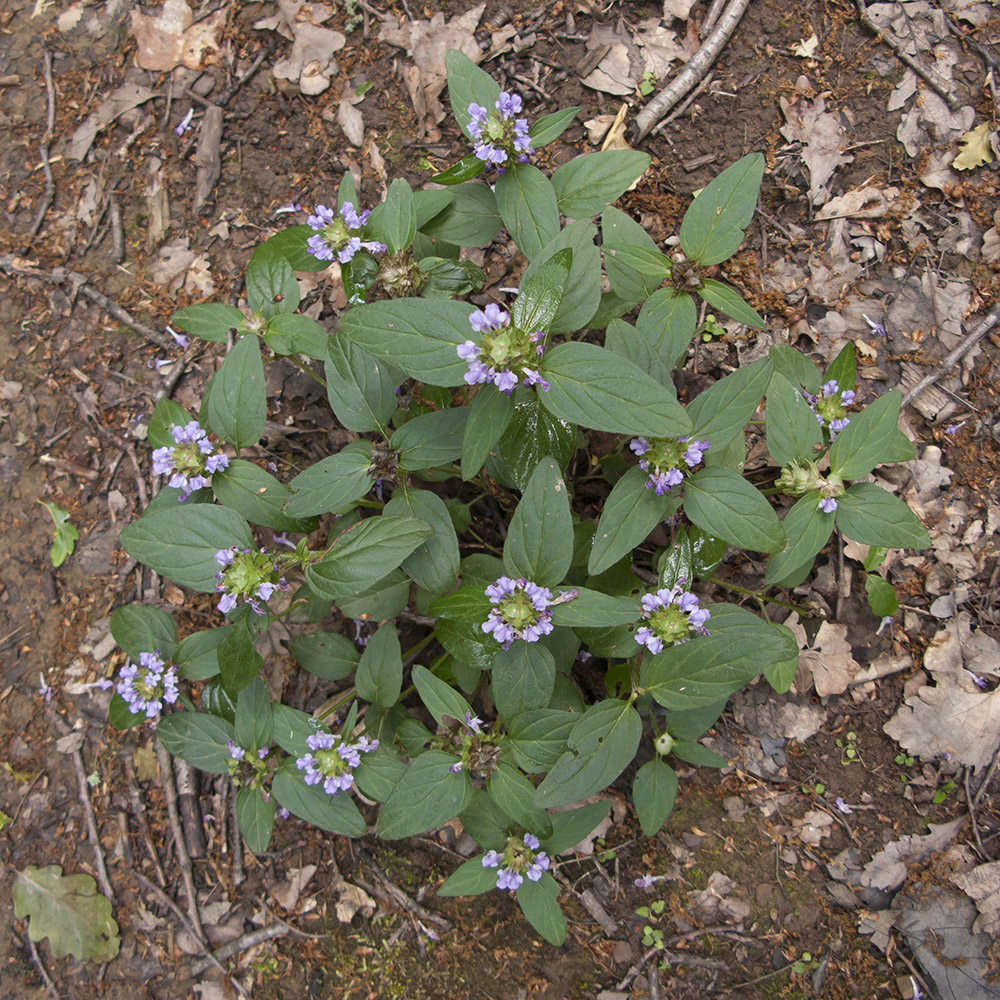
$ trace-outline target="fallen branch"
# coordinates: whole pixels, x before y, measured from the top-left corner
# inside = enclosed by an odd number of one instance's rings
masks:
[[[220,960],[225,960],[241,952],[273,938],[286,935],[290,932],[283,926],[279,924],[273,924],[244,935],[236,941],[222,947],[213,955],[211,960],[202,960],[194,964],[191,969],[191,977],[197,977],[213,965],[218,965]]]
[[[50,995],[59,1000],[60,995],[46,969],[29,934],[27,932],[25,935],[33,961],[40,976]]]
[[[453,924],[446,919],[432,912],[410,898],[392,882],[368,853],[361,850],[362,858],[375,876],[380,885],[372,885],[352,876],[353,881],[361,888],[387,902],[395,903],[411,914],[420,919],[434,924],[447,932],[453,930]]]
[[[697,85],[717,57],[735,29],[751,0],[731,0],[728,6],[707,38],[670,85],[659,92],[637,116],[632,126],[630,138],[633,146],[649,133],[653,126],[677,104],[691,88]]]
[[[154,869],[161,886],[166,886],[167,881],[153,841],[145,813],[145,807],[142,801],[132,760],[126,755],[124,760],[128,782],[128,790],[131,806],[139,824],[148,853],[153,863]]]
[[[962,344],[945,357],[933,374],[927,376],[905,394],[902,401],[903,405],[909,403],[954,368],[990,331],[1000,320],[1000,301],[988,313]]]
[[[40,146],[42,165],[46,183],[43,198],[29,232],[29,236],[36,237],[54,197],[55,189],[49,156],[49,146],[54,134],[55,110],[55,93],[52,75],[52,58],[49,49],[43,48],[43,54],[47,101],[47,110],[46,127]]]

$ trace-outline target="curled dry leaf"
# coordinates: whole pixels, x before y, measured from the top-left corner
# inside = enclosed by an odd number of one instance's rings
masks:
[[[931,833],[924,835],[906,835],[890,843],[881,851],[877,853],[865,867],[860,879],[861,884],[888,891],[896,889],[905,881],[908,871],[908,865],[916,865],[933,853],[943,851],[954,839],[965,822],[965,816],[944,824],[928,824]]]
[[[828,183],[839,166],[853,162],[854,157],[843,152],[846,142],[839,115],[827,111],[824,98],[820,96],[812,102],[802,97],[780,98],[780,105],[787,124],[781,127],[781,132],[790,142],[802,142],[801,158],[809,170],[810,181],[809,196],[813,206],[827,202],[830,194]]]
[[[832,832],[833,820],[829,814],[820,810],[810,810],[802,818],[793,820],[792,825],[799,839],[807,845],[818,846],[822,840],[830,836]]]
[[[131,11],[131,27],[137,43],[136,64],[142,68],[157,71],[168,71],[181,64],[191,69],[201,69],[210,62],[219,48],[219,37],[226,21],[226,12],[223,7],[194,24],[192,10],[184,0],[166,0],[162,9],[156,16],[145,15],[138,11]]]
[[[823,221],[838,217],[869,218],[883,218],[893,209],[900,192],[895,186],[882,189],[872,186],[866,186],[848,192],[827,202],[819,211],[816,216],[817,221]]]
[[[995,939],[1000,935],[1000,862],[989,862],[967,871],[957,873],[949,876],[950,880],[975,901],[980,914],[973,925],[973,933],[986,933]]]
[[[841,693],[847,690],[861,666],[854,660],[850,644],[846,640],[847,626],[826,621],[820,626],[812,645],[808,644],[805,630],[799,622],[797,614],[793,614],[785,624],[793,631],[800,646],[799,667],[794,686],[798,693],[805,694],[811,681],[820,697]]]
[[[338,72],[334,54],[346,45],[346,38],[341,32],[323,27],[321,23],[331,17],[331,12],[321,6],[294,0],[277,0],[280,18],[268,18],[257,22],[255,26],[275,29],[293,40],[292,50],[287,57],[276,62],[272,71],[275,78],[297,82],[301,91],[308,95],[317,95],[329,87],[331,74]]]

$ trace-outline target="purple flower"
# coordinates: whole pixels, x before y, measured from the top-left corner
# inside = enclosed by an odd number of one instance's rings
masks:
[[[515,870],[508,868],[499,869],[496,885],[498,889],[514,891],[523,883],[524,879],[521,873]]]
[[[247,752],[232,739],[228,740],[226,745],[231,759],[235,761],[244,761]]]
[[[966,422],[964,420],[962,423],[956,424],[948,424],[944,432],[948,435],[953,436],[957,434],[960,429],[964,426]]]
[[[498,865],[501,857],[496,850],[490,850],[482,857],[482,866],[485,868],[496,868]]]
[[[982,676],[976,674],[967,668],[966,671],[975,685],[981,689],[987,688],[988,684],[987,680]]]
[[[863,314],[863,316],[873,333],[883,338],[887,337],[886,330],[882,322],[877,322],[871,319],[867,314]]]
[[[184,334],[178,332],[168,325],[166,328],[167,331],[175,341],[181,348],[187,348],[190,343],[190,339]]]
[[[52,687],[45,681],[44,673],[39,673],[39,694],[44,700],[47,703],[51,702],[53,691]]]
[[[656,880],[653,876],[647,874],[639,877],[634,880],[634,885],[639,888],[644,889],[650,889]]]
[[[501,890],[515,891],[523,884],[525,876],[531,881],[536,882],[540,880],[544,872],[550,869],[551,863],[546,853],[538,850],[540,844],[538,838],[527,832],[520,840],[512,836],[508,836],[505,851],[501,854],[494,850],[488,851],[482,858],[482,867],[498,869],[496,887]]]
[[[227,614],[235,608],[241,596],[256,614],[264,614],[264,605],[277,590],[287,591],[289,583],[281,573],[280,562],[261,548],[258,552],[248,547],[240,550],[238,546],[232,546],[228,549],[216,551],[214,559],[223,568],[216,575],[216,590],[222,594],[217,607],[221,613]]]
[[[875,635],[880,635],[886,627],[891,625],[894,616],[886,616],[881,619],[879,626],[876,631]],[[890,634],[891,637],[891,631]]]
[[[496,607],[490,610],[487,620],[481,626],[483,632],[492,635],[506,650],[516,638],[531,642],[538,641],[541,636],[552,633],[551,612],[546,609],[554,601],[551,591],[523,578],[513,579],[503,576],[486,588],[485,594]]]
[[[175,128],[175,132],[178,137],[182,136],[191,128],[191,124],[194,114],[194,109],[190,107],[184,117]]]
[[[836,807],[842,814],[851,814],[853,810],[849,805],[842,797],[838,796],[835,800]]]
[[[638,437],[630,441],[630,448],[640,459],[638,468],[649,473],[647,488],[655,488],[656,495],[664,495],[683,482],[686,466],[689,470],[702,462],[704,453],[709,447],[709,441],[696,441],[686,436],[681,438],[653,439]]]
[[[710,617],[710,612],[700,607],[700,600],[695,594],[683,590],[679,583],[670,589],[663,588],[652,594],[643,595],[640,602],[643,618],[647,623],[637,630],[634,637],[637,643],[646,646],[655,656],[666,647],[686,642],[694,635],[709,635],[705,625]]]
[[[821,386],[820,395],[815,396],[803,390],[803,395],[809,404],[820,426],[829,430],[831,441],[835,439],[837,434],[844,430],[850,421],[845,408],[854,404],[856,397],[854,390],[849,389],[841,391],[837,380],[829,380]]]
[[[282,820],[288,820],[290,816],[290,812],[287,808],[279,806],[276,811],[277,817]]]
[[[209,484],[211,475],[229,466],[229,458],[221,451],[216,451],[214,446],[208,439],[207,434],[195,419],[184,425],[173,425],[170,430],[175,444],[155,449],[152,454],[154,475],[169,475],[168,485],[182,491],[178,499],[182,503],[193,492]]]
[[[467,129],[474,142],[474,155],[486,165],[487,171],[492,170],[502,173],[504,164],[511,160],[525,164],[534,153],[530,138],[527,119],[517,117],[523,109],[521,96],[503,91],[495,103],[495,110],[491,111],[472,101],[466,110],[471,117]]]
[[[158,715],[164,703],[173,704],[179,695],[176,669],[172,665],[167,667],[157,652],[141,652],[139,658],[139,665],[129,662],[121,670],[116,690],[126,703],[131,714],[145,714],[149,720]]]
[[[354,744],[345,743],[343,736],[326,733],[315,733],[306,738],[306,744],[311,752],[296,760],[296,767],[306,772],[303,779],[308,786],[322,783],[324,791],[333,796],[350,789],[354,781],[353,770],[361,764],[360,754],[374,751],[380,745],[378,740],[369,740],[363,736]]]
[[[370,214],[369,209],[358,214],[352,202],[343,202],[338,215],[333,209],[319,203],[314,214],[307,217],[307,224],[316,233],[307,240],[308,252],[321,260],[333,260],[335,254],[340,264],[347,264],[362,248],[373,254],[385,252],[387,248],[385,244],[375,241],[365,241],[355,234],[363,228]]]
[[[470,339],[455,347],[459,358],[469,364],[465,379],[468,385],[491,383],[509,396],[522,378],[526,386],[538,385],[543,392],[551,387],[537,368],[529,366],[544,353],[544,331],[526,332],[510,325],[510,315],[491,302],[484,310],[476,310],[470,314],[469,320],[473,331],[481,335],[479,344]]]
[[[825,513],[830,514],[837,510],[838,504],[836,500],[832,497],[824,497],[819,500],[818,509]]]

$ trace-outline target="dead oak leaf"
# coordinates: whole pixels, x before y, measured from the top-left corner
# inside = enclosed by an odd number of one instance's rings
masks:
[[[971,870],[949,875],[950,880],[975,901],[980,914],[973,925],[973,933],[986,933],[995,938],[1000,936],[1000,862],[991,862],[977,866]]]
[[[807,691],[811,681],[820,697],[843,693],[849,686],[861,668],[859,663],[853,658],[852,649],[846,638],[847,625],[823,622],[810,646],[805,630],[798,620],[798,616],[793,614],[785,624],[793,631],[800,646],[799,665],[794,684],[796,692],[801,695]]]

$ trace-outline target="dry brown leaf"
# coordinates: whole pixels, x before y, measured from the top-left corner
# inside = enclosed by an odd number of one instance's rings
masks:
[[[902,885],[908,873],[908,863],[916,865],[931,854],[944,850],[956,836],[965,822],[965,816],[944,824],[928,824],[931,833],[924,835],[908,835],[890,843],[881,851],[877,853],[865,867],[861,877],[862,885],[890,891]]]
[[[792,825],[799,839],[807,845],[818,846],[822,840],[832,835],[833,818],[827,813],[820,810],[811,810],[801,818],[792,821]]]
[[[270,18],[257,22],[256,26],[273,28],[294,39],[292,49],[287,57],[276,62],[272,71],[276,78],[297,82],[301,91],[308,95],[316,95],[329,88],[330,76],[337,72],[337,62],[333,55],[346,44],[346,38],[341,32],[323,27],[321,23],[329,18],[331,12],[322,7],[297,0],[276,0],[282,20]]]
[[[980,914],[973,925],[973,933],[984,932],[996,938],[1000,935],[1000,862],[989,862],[967,871],[949,875],[950,880],[975,901]]]
[[[811,681],[820,697],[844,693],[860,669],[860,665],[854,660],[850,644],[846,641],[847,625],[824,621],[820,627],[811,646],[807,644],[806,631],[799,622],[797,615],[793,614],[786,622],[795,635],[800,647],[798,672],[795,681],[795,689],[800,694],[805,694]]]
[[[181,64],[191,69],[202,69],[219,48],[219,36],[225,25],[226,13],[222,8],[193,25],[193,13],[185,0],[166,0],[162,9],[156,16],[145,15],[138,11],[131,11],[131,26],[137,42],[136,64],[142,68],[157,71],[168,71]]]
[[[798,95],[788,99],[780,97],[780,105],[787,122],[780,130],[787,140],[802,142],[801,158],[809,170],[810,181],[809,196],[814,205],[824,204],[831,196],[827,184],[839,166],[853,162],[854,157],[843,152],[846,143],[839,115],[827,111],[824,98],[820,96],[812,102]]]
[[[970,170],[991,162],[994,158],[990,138],[990,125],[987,121],[961,136],[959,141],[964,147],[951,163],[955,170]]]
[[[900,190],[894,186],[883,189],[872,186],[866,186],[846,193],[827,202],[816,215],[817,221],[825,221],[837,217],[870,218],[884,218],[894,206]]]
[[[150,100],[156,96],[153,91],[137,84],[126,84],[115,90],[104,99],[97,108],[74,132],[66,152],[69,158],[81,160],[85,157],[97,134],[125,112]]]
[[[272,897],[289,913],[294,912],[302,892],[317,870],[315,863],[301,867],[289,869],[284,882],[270,890]]]

